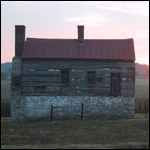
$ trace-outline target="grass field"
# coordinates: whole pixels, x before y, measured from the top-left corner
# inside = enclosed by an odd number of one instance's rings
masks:
[[[86,120],[82,121],[78,120],[69,120],[36,122],[31,122],[19,123],[11,122],[9,118],[2,118],[1,123],[1,148],[4,149],[10,148],[19,149],[30,149],[34,148],[41,149],[39,148],[58,149],[83,149],[81,148],[90,149],[97,149],[106,148],[119,149],[123,148],[130,149],[138,148],[142,149],[149,148],[149,120],[143,118],[145,117],[141,115],[133,119],[125,120]]]
[[[10,80],[1,80],[1,98],[10,98],[11,90],[11,85],[10,87],[11,83]]]
[[[140,96],[149,97],[149,79],[136,79],[135,82],[135,96]]]
[[[135,82],[135,96],[140,96],[149,97],[149,79],[136,79]],[[1,80],[1,98],[10,98],[10,80]]]

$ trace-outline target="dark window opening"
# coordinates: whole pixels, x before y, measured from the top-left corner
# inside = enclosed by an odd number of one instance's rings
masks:
[[[61,73],[61,84],[64,85],[69,85],[69,70],[62,70]]]
[[[111,76],[111,94],[115,96],[116,96],[120,95],[121,91],[120,88],[121,90],[120,77],[120,73],[112,73]]]
[[[87,73],[87,83],[90,84],[96,84],[96,72],[94,71],[90,71],[88,72]]]
[[[45,86],[36,86],[35,88],[35,92],[45,92],[45,88],[46,90]]]

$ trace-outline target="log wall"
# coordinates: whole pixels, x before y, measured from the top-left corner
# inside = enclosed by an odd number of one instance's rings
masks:
[[[134,96],[135,72],[135,68],[134,63],[130,62],[103,62],[95,60],[93,61],[87,60],[81,61],[83,60],[48,60],[36,59],[32,60],[28,59],[29,60],[23,60],[22,67],[22,86],[21,91],[22,95],[39,96],[76,96],[83,96],[87,95],[92,96],[112,96],[111,86],[111,73],[120,73],[121,78],[120,79],[120,87],[121,91],[120,96]],[[68,69],[69,71],[69,85],[61,85],[61,70]],[[91,85],[87,83],[87,71],[96,71],[96,83]]]

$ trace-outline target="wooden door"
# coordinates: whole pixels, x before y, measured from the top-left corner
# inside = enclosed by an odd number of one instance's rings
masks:
[[[116,96],[120,95],[121,91],[120,80],[120,73],[112,73],[111,76],[111,94],[115,96]]]

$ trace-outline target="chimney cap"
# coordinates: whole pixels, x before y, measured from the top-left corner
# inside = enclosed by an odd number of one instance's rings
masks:
[[[25,28],[27,26],[23,25],[15,25],[15,27],[24,27]]]
[[[78,25],[78,27],[83,27],[84,29],[84,25]]]

